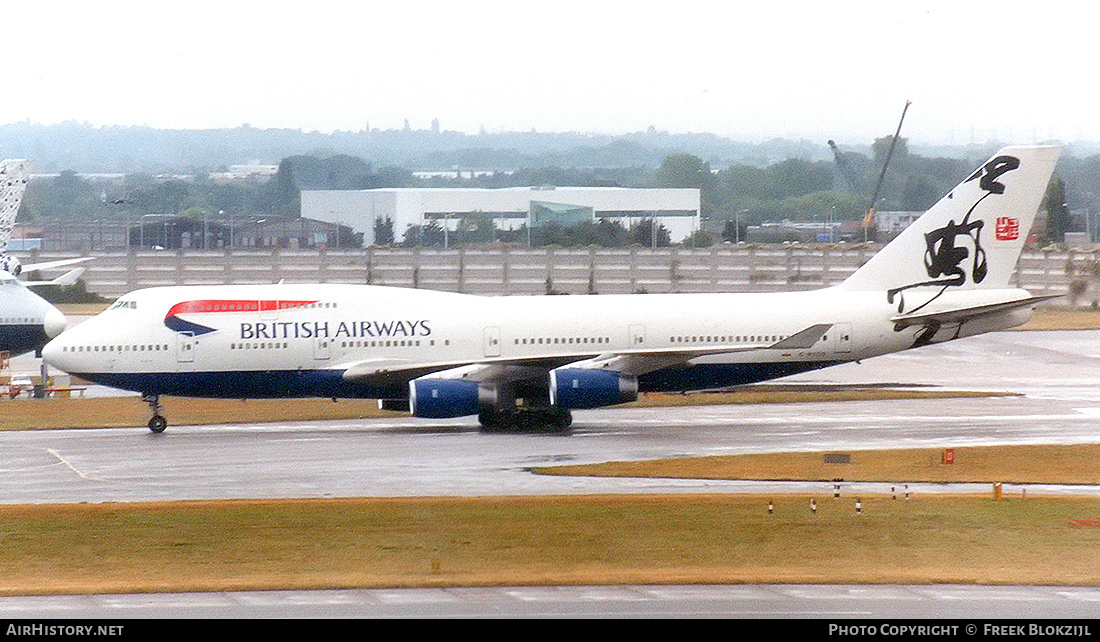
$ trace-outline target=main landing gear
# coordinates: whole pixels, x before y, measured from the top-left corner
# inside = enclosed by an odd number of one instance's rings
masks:
[[[567,432],[572,422],[571,412],[567,409],[552,407],[516,408],[488,408],[479,413],[478,418],[481,425],[480,431],[484,433],[505,432],[551,432],[562,433]]]
[[[159,395],[149,395],[147,394],[142,396],[142,400],[149,405],[152,416],[147,425],[151,431],[158,434],[164,432],[168,425],[165,417],[161,414],[163,409],[159,402]]]

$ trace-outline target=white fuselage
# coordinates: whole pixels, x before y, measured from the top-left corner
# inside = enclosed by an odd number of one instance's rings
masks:
[[[920,327],[895,328],[890,319],[897,311],[884,292],[855,292],[836,289],[774,294],[679,294],[487,297],[386,287],[330,284],[282,285],[203,286],[143,289],[124,296],[109,310],[73,328],[49,344],[43,354],[52,365],[92,381],[145,393],[239,398],[320,396],[328,397],[399,398],[407,394],[410,379],[470,364],[535,364],[543,370],[605,355],[656,354],[688,355],[672,364],[638,373],[641,391],[710,389],[759,381],[838,363],[867,358],[913,347]],[[1021,309],[936,329],[927,343],[1015,326],[1030,318],[1031,309]],[[1015,289],[943,294],[935,303],[953,305],[956,295],[971,303],[1027,294]],[[829,328],[810,344],[784,348],[782,341],[817,323]],[[349,379],[348,372],[366,373]]]

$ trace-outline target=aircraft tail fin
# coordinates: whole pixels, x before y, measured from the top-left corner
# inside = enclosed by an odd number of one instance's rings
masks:
[[[30,162],[26,160],[18,160],[10,159],[0,162],[0,255],[5,254],[8,248],[13,226],[29,179]]]
[[[846,290],[887,291],[891,297],[901,291],[917,287],[972,289],[1006,288],[1009,283],[1062,148],[1052,146],[1004,147],[882,249],[838,287]]]

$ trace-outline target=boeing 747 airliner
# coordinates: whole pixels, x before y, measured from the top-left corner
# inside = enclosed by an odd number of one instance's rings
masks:
[[[53,339],[42,351],[49,364],[92,382],[142,393],[153,408],[149,428],[159,433],[168,425],[160,410],[159,395],[238,398],[378,398],[385,407],[408,409],[415,417],[438,418],[477,415],[485,431],[542,426],[564,429],[571,423],[571,411],[629,402],[645,391],[692,391],[746,384],[1024,324],[1041,298],[1010,286],[1010,279],[1060,152],[1056,147],[1012,147],[1001,150],[841,284],[816,291],[760,294],[678,294],[489,297],[367,285],[291,284],[163,287],[135,291],[118,299],[110,309]]]

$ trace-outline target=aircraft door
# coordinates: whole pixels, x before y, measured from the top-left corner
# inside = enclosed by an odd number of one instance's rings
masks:
[[[828,330],[824,336],[824,344],[826,351],[834,353],[851,353],[852,323],[836,323]]]
[[[852,323],[840,323],[835,325],[831,331],[836,334],[837,347],[837,351],[841,353],[846,353],[851,352],[851,344]]]
[[[177,334],[177,343],[176,350],[178,363],[193,363],[196,341],[192,332],[182,332]]]
[[[645,342],[645,325],[630,325],[630,344],[627,349],[641,349],[646,347]]]
[[[501,355],[500,340],[500,331],[499,327],[486,327],[484,330],[484,355],[487,357],[497,357]]]
[[[331,356],[331,338],[319,336],[314,339],[314,356],[315,360],[328,360]]]

